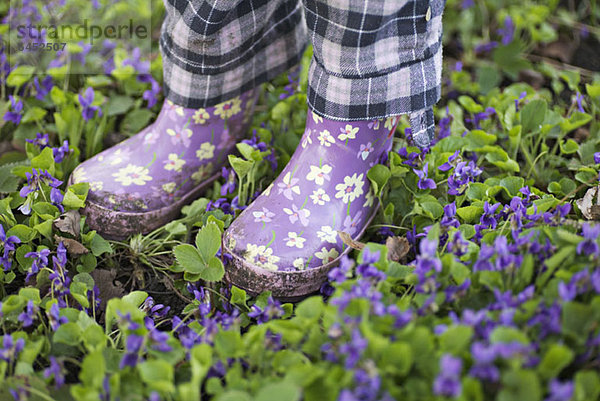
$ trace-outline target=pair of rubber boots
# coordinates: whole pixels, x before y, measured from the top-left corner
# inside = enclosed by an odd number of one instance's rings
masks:
[[[324,118],[309,110],[304,134],[300,144],[282,173],[232,223],[223,235],[223,251],[232,255],[233,259],[226,268],[226,278],[233,284],[254,293],[270,290],[275,297],[290,299],[299,298],[318,290],[327,277],[329,271],[349,249],[341,240],[338,231],[346,232],[356,239],[360,237],[376,213],[378,205],[367,178],[367,171],[390,150],[398,117],[372,121],[335,121]],[[258,92],[253,90],[210,108],[190,109],[178,106],[167,100],[155,122],[136,135],[102,152],[78,166],[70,177],[70,183],[89,182],[90,189],[84,213],[90,226],[109,238],[121,238],[139,232],[145,233],[176,218],[182,206],[198,197],[213,181],[221,176],[221,169],[237,143],[248,130]]]

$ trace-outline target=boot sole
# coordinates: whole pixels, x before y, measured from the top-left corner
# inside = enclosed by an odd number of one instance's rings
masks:
[[[89,201],[86,201],[86,206],[81,212],[86,218],[88,225],[99,233],[105,238],[115,240],[123,240],[133,234],[145,234],[171,221],[177,217],[182,207],[196,199],[201,195],[205,188],[221,176],[220,172],[204,181],[180,199],[171,205],[159,209],[146,212],[120,212],[109,209]],[[68,181],[68,186],[73,184],[71,175]]]
[[[222,249],[234,257],[228,265],[225,272],[226,281],[244,290],[254,296],[266,291],[271,291],[272,297],[285,302],[297,302],[318,291],[327,278],[329,271],[339,263],[341,257],[349,253],[352,248],[348,247],[335,259],[327,264],[301,271],[269,271],[255,266],[232,252],[222,241]],[[377,213],[380,207],[379,203],[374,209],[364,226],[355,239],[360,239]]]

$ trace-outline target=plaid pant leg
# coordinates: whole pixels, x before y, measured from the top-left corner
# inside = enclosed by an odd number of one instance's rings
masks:
[[[161,30],[160,47],[163,58],[164,91],[167,98],[179,105],[192,108],[208,107],[230,99],[275,77],[299,62],[306,45],[306,25],[302,8],[298,0],[165,0],[166,17]]]
[[[429,146],[434,136],[433,105],[439,100],[441,93],[442,45],[442,15],[446,0],[304,0],[306,18],[309,36],[314,48],[314,54],[310,69],[307,98],[310,107],[320,116],[336,120],[357,120],[376,119],[403,114],[410,114],[413,142],[421,147]]]

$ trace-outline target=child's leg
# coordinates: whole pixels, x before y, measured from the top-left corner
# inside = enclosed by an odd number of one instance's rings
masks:
[[[174,218],[184,204],[197,197],[204,188],[220,175],[221,168],[239,138],[247,131],[256,97],[255,88],[262,83],[275,77],[299,61],[304,50],[306,29],[301,7],[297,0],[247,0],[239,1],[191,0],[166,3],[167,16],[163,24],[160,42],[163,60],[165,102],[155,122],[138,134],[84,162],[72,174],[71,183],[90,182],[90,190],[85,212],[91,227],[110,237],[124,237],[135,232],[148,232]]]
[[[226,251],[233,254],[234,259],[226,274],[233,283],[252,292],[271,290],[274,296],[291,298],[318,290],[329,270],[348,249],[337,233],[342,230],[355,239],[362,234],[376,212],[378,204],[372,193],[366,174],[389,150],[399,114],[409,114],[416,144],[424,148],[432,141],[434,129],[432,107],[440,95],[441,67],[441,18],[444,0],[425,1],[375,0],[325,1],[305,0],[307,23],[314,48],[314,56],[309,73],[308,103],[309,107],[306,131],[301,143],[287,166],[273,184],[234,221],[225,234]]]

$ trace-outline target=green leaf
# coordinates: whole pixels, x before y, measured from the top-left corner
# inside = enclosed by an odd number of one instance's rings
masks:
[[[572,139],[567,139],[567,141],[565,142],[561,140],[560,143],[560,150],[562,154],[572,154],[578,151],[579,147],[578,143],[576,142]]]
[[[300,400],[301,394],[300,388],[292,382],[288,381],[282,381],[277,383],[268,384],[262,388],[254,398],[255,401],[296,401]]]
[[[26,112],[21,121],[21,123],[26,123],[34,121],[38,121],[42,119],[47,113],[47,111],[41,108],[37,107],[32,107]]]
[[[587,124],[592,120],[592,116],[588,114],[579,112],[580,111],[576,111],[567,119],[563,120],[560,124],[562,130],[568,133]]]
[[[52,148],[47,147],[42,150],[40,154],[31,159],[31,165],[33,168],[47,170],[52,174],[54,174],[54,158]]]
[[[78,197],[78,196],[74,194],[72,190],[69,188],[64,195],[63,201],[63,205],[67,208],[72,209],[77,209],[85,207],[85,202]]]
[[[0,193],[8,193],[16,191],[18,189],[18,185],[20,178],[12,173],[13,168],[23,165],[25,163],[11,163],[0,166]]]
[[[189,244],[183,244],[175,247],[174,252],[176,258],[179,264],[183,267],[185,271],[190,273],[197,274],[201,272],[205,267],[204,262],[196,248]]]
[[[472,130],[465,135],[465,139],[467,140],[467,144],[465,147],[466,150],[472,151],[483,148],[484,146],[491,145],[495,143],[497,139],[495,135],[486,133],[485,131],[479,130]]]
[[[303,301],[297,305],[295,312],[297,317],[311,320],[315,320],[319,318],[323,312],[324,306],[323,301],[321,297],[313,296]]]
[[[231,286],[231,294],[230,303],[236,305],[242,306],[246,306],[247,295],[245,290],[239,288],[235,286]]]
[[[574,400],[578,401],[597,400],[600,395],[600,376],[597,371],[587,370],[581,370],[575,374],[575,395]]]
[[[583,345],[588,337],[595,324],[594,319],[589,318],[595,315],[592,306],[576,302],[568,302],[563,305],[562,312],[562,326],[565,333],[570,334],[573,338]]]
[[[90,246],[90,248],[94,256],[98,257],[105,253],[111,254],[113,251],[111,244],[101,236],[96,233],[93,237]]]
[[[216,334],[214,341],[214,349],[221,357],[226,358],[234,358],[242,355],[243,351],[243,343],[239,331],[221,331]]]
[[[81,339],[81,330],[78,324],[72,322],[68,322],[59,326],[59,327],[54,334],[53,338],[53,342],[57,343],[61,343],[73,346],[78,344]]]
[[[106,113],[109,117],[117,115],[124,114],[134,105],[134,101],[131,97],[127,96],[113,96],[109,98],[109,100],[106,109]]]
[[[123,131],[133,133],[137,132],[146,127],[155,114],[148,109],[142,108],[138,108],[128,113],[123,120],[121,127]]]
[[[518,191],[525,186],[523,177],[519,177],[511,176],[503,178],[500,182],[499,185],[505,188],[508,192],[511,197],[518,196],[520,192]]]
[[[195,242],[196,246],[201,257],[206,261],[215,256],[219,249],[221,245],[221,232],[218,226],[214,223],[206,223],[198,233],[196,237]]]
[[[551,277],[556,269],[565,262],[566,259],[573,256],[575,253],[575,246],[565,246],[560,249],[553,255],[549,258],[544,261],[547,269],[536,281],[536,287],[540,288],[544,288],[547,282]]]
[[[464,222],[469,223],[478,223],[480,217],[483,212],[483,207],[470,205],[463,207],[457,209],[457,214]]]
[[[378,366],[382,366],[385,369],[394,373],[404,376],[408,374],[414,362],[414,355],[410,345],[405,342],[395,342],[388,346],[381,355],[381,360]]]
[[[200,276],[204,281],[214,282],[219,281],[223,278],[224,274],[224,266],[221,260],[216,257],[212,257],[209,261],[208,267],[200,272]]]
[[[381,196],[382,190],[389,180],[391,176],[391,172],[389,168],[385,166],[380,164],[375,164],[367,173],[367,177],[371,182],[375,196],[377,197]]]
[[[162,393],[174,391],[174,367],[165,360],[156,359],[158,360],[151,360],[140,363],[137,367],[142,381],[148,385],[150,389],[156,390]]]
[[[35,230],[29,227],[22,224],[17,224],[10,229],[6,233],[7,237],[12,236],[16,236],[20,239],[22,243],[26,243],[32,241],[36,236]]]
[[[546,112],[548,107],[546,101],[542,99],[536,99],[531,101],[522,108],[521,114],[521,118],[522,130],[524,134],[536,131],[543,122],[545,118]]]
[[[284,101],[282,101],[278,103],[271,109],[271,119],[275,120],[276,121],[281,121],[285,119],[289,118],[290,112],[291,110],[289,105]]]
[[[522,332],[515,328],[506,326],[500,326],[495,329],[491,332],[490,339],[491,343],[507,343],[518,342],[522,344],[529,344],[529,341],[526,335]]]
[[[473,114],[478,113],[483,111],[483,106],[482,106],[474,101],[471,97],[462,95],[458,99],[459,103],[470,113]]]
[[[440,337],[440,348],[442,352],[458,355],[469,346],[473,333],[473,328],[468,326],[456,325],[448,328]]]
[[[15,87],[18,87],[30,80],[32,76],[35,71],[35,67],[31,66],[24,65],[14,68],[8,76],[6,80],[7,85]]]
[[[81,367],[81,370],[79,374],[79,378],[83,384],[93,388],[101,388],[103,382],[105,377],[106,366],[106,362],[102,353],[101,350],[97,350],[84,357]]]
[[[542,392],[538,376],[533,372],[529,370],[523,370],[515,369],[503,374],[502,379],[503,386],[497,398],[498,401],[512,401],[516,400],[539,401],[542,399]]]
[[[542,359],[542,360],[538,366],[538,370],[542,378],[548,380],[558,376],[563,369],[570,364],[574,357],[573,351],[569,348],[560,344],[552,344]]]
[[[228,158],[230,164],[238,176],[240,180],[244,178],[248,173],[252,167],[254,163],[253,161],[247,161],[233,155],[229,155]]]
[[[52,239],[52,225],[53,221],[49,219],[33,226],[33,229],[48,239]]]

